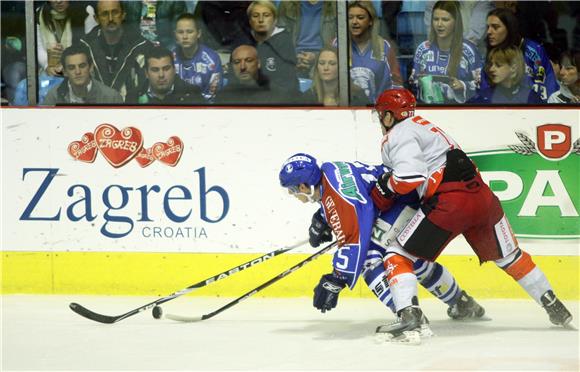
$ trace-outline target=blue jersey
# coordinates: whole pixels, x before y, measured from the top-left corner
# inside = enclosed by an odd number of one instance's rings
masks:
[[[189,84],[198,86],[201,90],[204,98],[209,101],[215,97],[215,93],[223,87],[223,72],[220,57],[216,52],[203,44],[200,44],[196,53],[191,59],[186,59],[181,52],[180,46],[173,51],[176,74],[183,80]]]
[[[358,162],[326,162],[322,164],[321,199],[323,214],[328,224],[333,230],[340,248],[336,253],[333,260],[334,269],[347,280],[347,284],[352,289],[361,273],[365,261],[367,257],[374,225],[379,213],[373,203],[370,194],[378,178],[386,169],[382,166],[371,166]],[[389,217],[382,216],[387,222],[396,219],[402,208],[411,203],[418,203],[418,198],[416,194],[412,193],[400,198],[396,205],[388,211]]]
[[[437,81],[434,83],[439,85],[447,104],[455,102],[462,103],[475,95],[481,72],[483,65],[482,58],[477,48],[471,42],[464,40],[462,46],[462,55],[460,60],[456,78],[463,83],[464,89],[460,91],[455,91],[451,88],[449,79],[442,79],[442,81]],[[421,98],[421,86],[419,83],[419,78],[425,75],[432,75],[436,77],[445,77],[449,76],[448,68],[450,57],[450,51],[441,51],[436,44],[429,41],[425,41],[418,46],[413,61],[413,69],[410,78],[410,83],[418,87],[419,95]]]
[[[537,92],[543,103],[547,102],[549,96],[560,89],[556,77],[549,59],[543,47],[539,43],[524,38],[522,49],[524,56],[526,74],[529,80],[529,84],[535,92]],[[487,89],[490,85],[484,70],[481,80],[481,89]]]
[[[387,40],[382,40],[384,51],[382,55],[378,56],[373,55],[372,48],[370,44],[364,52],[360,51],[354,42],[352,42],[352,51],[350,71],[350,77],[353,83],[359,87],[364,91],[370,102],[375,102],[377,95],[387,89],[402,87],[402,81],[399,67],[394,50]]]

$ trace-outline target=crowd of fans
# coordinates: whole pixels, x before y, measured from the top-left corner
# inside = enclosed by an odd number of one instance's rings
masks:
[[[351,1],[346,4],[347,20],[337,20],[337,2],[331,1],[80,1],[50,0],[36,2],[36,37],[38,96],[40,105],[100,104],[155,105],[315,105],[335,106],[339,104],[338,22],[347,22],[349,36],[348,59],[350,83],[350,106],[363,106],[371,103],[383,89],[404,86],[414,91],[422,104],[577,104],[580,100],[580,84],[577,67],[580,56],[580,7],[576,2],[493,1]],[[24,1],[2,1],[2,105],[28,105],[25,50]],[[405,39],[403,29],[417,19],[411,39]]]

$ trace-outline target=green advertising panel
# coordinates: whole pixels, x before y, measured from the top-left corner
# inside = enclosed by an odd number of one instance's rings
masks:
[[[528,137],[521,133],[515,133],[523,144],[510,146],[506,149],[482,152],[470,153],[470,157],[475,161],[484,178],[500,199],[515,234],[520,237],[532,238],[567,239],[580,239],[580,161],[578,141],[552,159]]]

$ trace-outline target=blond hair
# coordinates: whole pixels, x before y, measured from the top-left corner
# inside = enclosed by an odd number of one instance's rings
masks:
[[[490,76],[490,68],[493,62],[507,64],[514,69],[514,74],[512,77],[512,83],[517,84],[524,78],[525,72],[525,65],[522,51],[516,47],[510,47],[506,48],[495,48],[489,51],[487,58],[485,69],[487,76]]]
[[[348,10],[355,7],[358,7],[365,10],[369,16],[372,23],[371,30],[371,46],[372,50],[371,57],[377,60],[383,60],[384,52],[384,47],[383,38],[379,36],[380,23],[378,22],[378,18],[374,7],[371,1],[354,1],[349,3]],[[349,60],[352,60],[351,44],[349,44]]]
[[[265,1],[254,1],[248,6],[247,10],[247,14],[250,19],[251,15],[251,14],[255,6],[261,5],[269,9],[272,13],[275,20],[276,20],[278,15],[277,13],[277,9],[274,3],[271,1],[263,0]]]

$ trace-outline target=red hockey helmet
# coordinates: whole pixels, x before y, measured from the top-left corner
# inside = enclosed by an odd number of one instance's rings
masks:
[[[389,89],[380,94],[375,103],[375,108],[381,120],[384,118],[385,112],[389,111],[393,113],[394,118],[398,121],[405,119],[414,115],[416,104],[416,100],[413,94],[409,90],[402,88],[398,88],[396,89]]]

